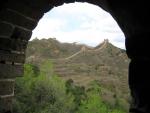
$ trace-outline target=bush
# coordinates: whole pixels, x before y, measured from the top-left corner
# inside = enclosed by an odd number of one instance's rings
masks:
[[[67,95],[66,91],[65,82],[53,75],[54,76],[50,76],[42,75],[42,73],[38,76],[33,75],[35,74],[32,69],[32,65],[25,65],[25,70],[24,77],[16,79],[16,86],[15,91],[16,95],[13,102],[14,107],[13,111],[16,113],[73,113],[75,106],[73,101],[74,99],[73,95],[72,95],[68,93]]]
[[[15,90],[15,97],[13,101],[13,112],[16,113],[126,113],[121,109],[123,108],[119,107],[120,104],[113,108],[109,105],[103,102],[102,98],[101,97],[101,87],[99,83],[100,82],[95,81],[91,84],[90,88],[87,90],[83,87],[74,85],[73,80],[69,80],[65,82],[58,77],[52,73],[52,69],[48,68],[49,67],[53,65],[48,61],[47,61],[40,65],[42,66],[39,68],[33,65],[27,64],[25,64],[24,69],[25,69],[23,77],[19,78],[16,79]],[[123,102],[120,100],[118,100],[118,102]]]

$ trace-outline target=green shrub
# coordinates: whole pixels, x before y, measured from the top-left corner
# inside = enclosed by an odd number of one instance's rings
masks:
[[[33,75],[35,74],[32,69],[32,65],[25,65],[25,72],[23,77],[21,78],[17,78],[16,81],[15,95],[16,95],[13,102],[14,107],[13,111],[16,113],[72,113],[72,111],[74,111],[75,106],[73,100],[74,100],[74,96],[68,93],[67,95],[66,91],[65,82],[60,79],[54,75],[50,76],[43,75],[41,71],[41,74],[38,76]]]

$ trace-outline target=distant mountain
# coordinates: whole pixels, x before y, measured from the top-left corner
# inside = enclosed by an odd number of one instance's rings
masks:
[[[89,84],[93,81],[97,81],[102,87],[103,97],[104,101],[110,103],[114,104],[116,100],[115,98],[122,99],[117,102],[121,102],[122,106],[128,109],[129,94],[128,83],[128,68],[129,60],[126,54],[125,50],[118,48],[113,45],[107,40],[106,40],[97,46],[93,48],[85,45],[79,45],[75,43],[61,43],[55,39],[44,39],[40,40],[36,39],[30,42],[27,51],[27,57],[26,62],[34,63],[39,64],[42,60],[49,59],[53,62],[53,71],[64,80],[73,80],[74,84],[78,85],[83,86],[88,89],[90,86]]]
[[[66,57],[71,55],[75,53],[80,50],[83,45],[78,44],[74,43],[61,43],[54,38],[50,38],[48,39],[44,39],[38,40],[40,39],[35,39],[29,42],[26,53],[26,58],[27,56],[26,62],[31,62],[32,60],[32,62],[36,61],[37,63],[37,61],[42,59],[57,58]]]

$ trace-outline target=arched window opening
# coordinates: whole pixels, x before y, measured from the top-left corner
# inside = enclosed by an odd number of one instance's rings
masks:
[[[61,6],[53,8],[50,12],[46,13],[40,21],[38,25],[33,32],[33,34],[28,46],[26,53],[25,75],[24,75],[23,79],[18,79],[16,87],[21,90],[16,91],[16,100],[14,103],[16,113],[19,112],[20,108],[26,108],[30,99],[31,105],[27,112],[31,112],[48,113],[59,113],[60,111],[66,113],[86,113],[90,112],[105,113],[126,113],[129,108],[129,93],[127,79],[128,69],[128,65],[129,61],[127,57],[125,52],[124,41],[124,36],[119,27],[111,15],[101,9],[97,6],[91,4],[85,3],[81,3],[77,2],[75,3],[65,4]],[[23,95],[25,95],[27,102],[24,101]],[[19,91],[27,90],[29,92],[20,92]],[[22,89],[25,85],[27,89]],[[20,94],[22,95],[22,98],[19,98]],[[20,85],[23,81],[24,85]],[[23,104],[19,103],[23,102]]]

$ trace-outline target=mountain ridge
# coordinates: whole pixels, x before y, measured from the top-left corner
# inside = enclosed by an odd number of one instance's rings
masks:
[[[129,60],[126,54],[125,50],[116,47],[110,43],[107,39],[105,40],[97,46],[95,47],[90,47],[85,45],[73,43],[69,44],[70,43],[61,43],[55,39],[44,39],[40,40],[36,39],[30,42],[29,41],[29,45],[27,49],[27,57],[26,62],[28,63],[32,63],[40,66],[43,60],[50,60],[53,64],[53,73],[54,73],[66,81],[71,79],[76,85],[83,86],[87,88],[92,81],[97,81],[101,84],[103,91],[103,97],[104,101],[108,101],[108,103],[116,103],[113,101],[114,95],[117,95],[119,99],[123,102],[122,105],[126,107],[128,109],[129,92],[128,85],[128,66]]]
[[[35,39],[29,42],[26,53],[27,58],[26,60],[28,63],[28,60],[35,59],[39,57],[43,57],[47,59],[48,58],[52,58],[52,59],[69,57],[74,54],[78,53],[80,51],[98,51],[104,43],[106,43],[113,46],[111,43],[109,43],[108,39],[106,39],[101,43],[95,47],[88,46],[84,44],[78,44],[74,42],[75,43],[62,43],[58,41],[54,38],[50,38],[48,39],[44,39],[38,40],[40,39]],[[125,52],[126,51],[117,47],[116,48],[120,49],[120,50]],[[40,50],[41,49],[43,50]],[[63,53],[65,54],[62,54]],[[36,56],[33,56],[34,55]]]

